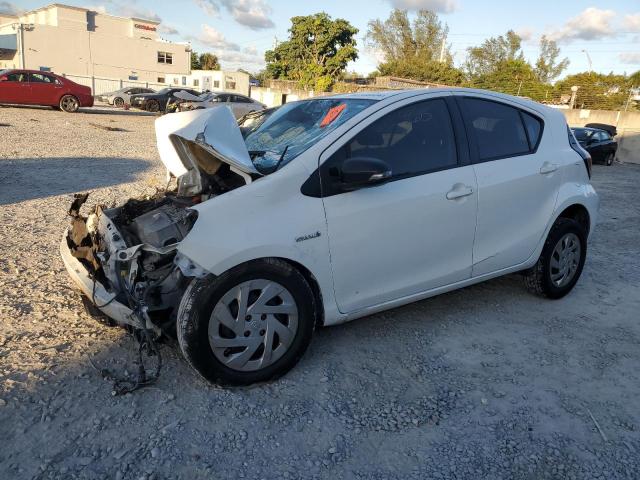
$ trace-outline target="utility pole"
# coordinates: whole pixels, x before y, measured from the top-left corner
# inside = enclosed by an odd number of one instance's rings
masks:
[[[582,52],[585,53],[586,56],[588,61],[589,67],[589,73],[593,72],[592,71],[592,61],[590,56],[587,50],[586,49],[582,49]]]
[[[439,62],[442,63],[444,63],[445,52],[446,42],[446,35],[442,40],[439,58]]]
[[[577,92],[579,88],[578,86],[572,86],[571,89],[571,96],[569,106],[570,109],[574,109],[575,108],[575,104],[577,93]]]

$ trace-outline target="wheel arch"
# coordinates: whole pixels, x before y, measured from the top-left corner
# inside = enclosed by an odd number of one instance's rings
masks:
[[[310,269],[298,261],[288,258],[280,256],[268,256],[266,257],[259,257],[248,260],[232,267],[228,269],[235,268],[239,266],[261,261],[278,260],[286,263],[299,272],[305,279],[308,283],[313,293],[316,306],[316,311],[315,326],[318,327],[324,326],[325,314],[322,291],[319,283],[316,277]]]
[[[591,220],[589,212],[587,208],[583,204],[579,203],[574,203],[569,206],[565,208],[560,213],[556,218],[556,220],[559,218],[568,218],[573,220],[580,224],[584,229],[588,236],[591,228]]]

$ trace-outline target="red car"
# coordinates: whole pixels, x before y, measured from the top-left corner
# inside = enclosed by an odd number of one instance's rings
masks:
[[[72,113],[77,111],[81,107],[92,107],[94,102],[91,88],[76,83],[64,77],[52,73],[33,70],[20,70],[10,69],[8,70],[0,70],[0,103],[51,106]]]

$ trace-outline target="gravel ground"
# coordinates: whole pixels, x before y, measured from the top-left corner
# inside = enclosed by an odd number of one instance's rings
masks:
[[[122,372],[133,366],[134,342],[122,329],[101,326],[85,314],[67,278],[57,250],[72,192],[92,190],[91,200],[109,203],[151,191],[164,180],[155,148],[152,117],[87,113],[71,115],[46,109],[0,108],[0,390],[0,479],[122,479],[287,478],[460,479],[595,479],[638,478],[640,467],[640,327],[638,323],[640,304],[640,219],[640,166],[595,167],[594,183],[602,198],[601,222],[593,235],[585,271],[575,290],[565,299],[551,302],[528,295],[516,274],[336,327],[321,329],[300,364],[280,381],[252,388],[225,390],[206,384],[187,367],[175,345],[162,346],[165,364],[157,385],[118,398],[90,361]]]

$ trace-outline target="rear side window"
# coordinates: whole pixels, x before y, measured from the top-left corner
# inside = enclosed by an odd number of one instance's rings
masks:
[[[435,99],[412,104],[398,109],[371,124],[359,133],[343,147],[338,155],[344,155],[343,158],[372,157],[385,161],[391,168],[394,177],[407,177],[457,166],[457,159],[453,129],[448,109],[444,100]]]
[[[541,136],[542,126],[541,120],[525,112],[521,111],[522,118],[524,122],[529,142],[530,150],[532,151],[536,149],[538,145]]]
[[[463,98],[461,103],[463,114],[467,128],[474,137],[480,161],[485,161],[526,154],[533,150],[536,145],[530,146],[527,133],[530,128],[531,138],[539,139],[541,128],[540,122],[529,115],[531,124],[526,132],[521,110],[502,103],[473,98]]]
[[[7,76],[7,81],[16,82],[27,82],[27,74],[25,73],[21,73],[15,72],[17,73],[12,73],[8,75]]]

